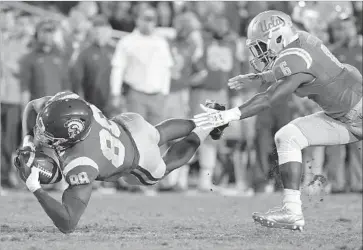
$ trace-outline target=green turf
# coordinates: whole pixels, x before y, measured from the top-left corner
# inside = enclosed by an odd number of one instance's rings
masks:
[[[147,250],[178,249],[234,249],[242,250],[255,249],[259,250],[268,249],[278,250],[283,249],[291,250],[296,249],[362,249],[362,196],[357,194],[326,196],[323,200],[309,201],[305,199],[306,208],[305,213],[306,224],[305,231],[301,233],[287,230],[264,228],[253,223],[251,213],[255,211],[262,211],[280,204],[280,194],[260,195],[252,198],[234,197],[223,197],[211,194],[205,195],[191,196],[169,193],[154,197],[123,193],[108,195],[94,194],[89,205],[74,234],[66,235],[61,234],[53,225],[33,196],[27,193],[14,193],[0,198],[0,250],[36,250],[40,249],[49,250],[63,249],[68,250],[86,250],[127,249],[134,250],[143,249]],[[53,195],[60,198],[59,193]]]

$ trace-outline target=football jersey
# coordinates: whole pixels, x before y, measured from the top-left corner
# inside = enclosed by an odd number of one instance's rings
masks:
[[[281,79],[288,76],[299,73],[311,74],[314,78],[312,82],[301,84],[295,92],[299,97],[307,97],[315,102],[324,110],[326,114],[334,118],[342,117],[348,113],[354,106],[358,104],[362,97],[362,77],[357,69],[349,65],[341,63],[318,38],[306,32],[298,31],[298,39],[293,42],[280,52],[274,63],[272,69],[277,79]]]
[[[98,108],[91,104],[93,115],[90,132],[86,139],[77,143],[59,154],[63,175],[68,184],[75,185],[89,183],[94,180],[105,181],[114,181],[121,177],[124,173],[129,173],[137,163],[137,150],[134,142],[129,132],[120,124],[106,118]]]

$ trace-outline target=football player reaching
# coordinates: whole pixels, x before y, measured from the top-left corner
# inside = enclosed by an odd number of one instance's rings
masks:
[[[250,61],[258,73],[237,76],[229,80],[228,85],[233,89],[239,89],[245,84],[261,84],[261,91],[242,105],[225,111],[214,111],[202,105],[203,109],[208,112],[195,116],[197,125],[205,128],[216,127],[255,115],[264,109],[269,108],[274,101],[285,98],[294,93],[301,97],[307,97],[317,103],[324,111],[293,120],[275,134],[275,142],[278,154],[279,167],[284,188],[283,197],[283,206],[277,209],[273,209],[265,213],[253,213],[253,219],[264,226],[276,228],[302,229],[305,224],[300,196],[300,186],[302,171],[302,155],[301,150],[309,146],[332,145],[346,144],[362,140],[362,76],[357,69],[350,65],[342,64],[327,48],[318,38],[306,32],[296,30],[289,16],[279,11],[265,11],[253,18],[248,27],[248,36],[247,45],[255,58]]]
[[[22,146],[15,161],[16,165],[28,188],[36,197],[46,213],[52,220],[58,229],[64,233],[69,233],[74,230],[90,199],[93,181],[115,181],[120,178],[133,185],[153,185],[172,171],[186,164],[192,157],[203,140],[210,134],[217,139],[222,135],[223,129],[209,129],[197,128],[193,120],[179,119],[173,119],[167,120],[154,127],[136,113],[124,113],[108,120],[98,108],[81,99],[78,95],[70,92],[62,92],[50,97],[45,97],[29,102],[24,111],[23,118],[23,129],[25,133]],[[53,198],[41,188],[39,181],[39,171],[37,167],[25,168],[32,165],[24,159],[21,152],[28,151],[34,152],[37,147],[46,146],[54,149],[58,157],[61,172],[69,186],[64,192],[62,198],[62,203]],[[158,146],[179,138],[184,138],[171,146],[162,157]],[[214,107],[215,103],[210,103],[206,106]]]

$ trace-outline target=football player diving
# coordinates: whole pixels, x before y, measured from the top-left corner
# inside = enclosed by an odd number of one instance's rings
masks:
[[[93,180],[111,182],[122,178],[131,185],[153,185],[174,170],[184,165],[192,158],[200,144],[211,134],[214,139],[219,139],[225,127],[214,129],[197,128],[193,120],[179,119],[170,119],[154,126],[145,121],[143,117],[135,113],[124,113],[108,120],[97,107],[88,103],[72,92],[61,92],[53,96],[44,97],[29,102],[24,111],[23,118],[23,130],[25,134],[22,145],[15,160],[15,164],[28,189],[34,194],[45,211],[59,230],[64,233],[70,233],[74,230],[86,208],[91,196]],[[62,197],[62,202],[57,201],[41,188],[39,180],[39,168],[32,167],[32,159],[23,157],[25,152],[35,152],[36,148],[45,147],[53,148],[59,161],[59,167],[65,180],[69,184]],[[179,138],[183,138],[172,145],[162,157],[159,146]],[[217,108],[224,107],[210,102],[207,106]]]
[[[257,222],[266,227],[279,228],[286,228],[294,230],[302,230],[305,224],[300,196],[300,186],[302,174],[302,149],[311,146],[335,145],[346,144],[362,140],[362,76],[356,68],[350,65],[341,63],[318,38],[306,32],[296,30],[289,16],[282,12],[276,11],[267,11],[259,14],[249,23],[247,34],[248,38],[246,43],[254,57],[250,62],[257,72],[237,76],[229,80],[228,84],[231,89],[240,89],[246,84],[260,84],[261,90],[257,94],[240,106],[224,111],[217,111],[201,105],[205,112],[195,116],[197,126],[207,128],[216,127],[253,116],[272,105],[275,101],[289,96],[294,93],[300,97],[307,97],[317,103],[323,111],[296,119],[280,129],[275,135],[275,142],[278,154],[278,163],[284,189],[282,207],[269,210],[265,213],[254,213],[252,217]]]

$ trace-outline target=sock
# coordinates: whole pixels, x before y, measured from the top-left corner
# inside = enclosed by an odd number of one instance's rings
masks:
[[[302,203],[300,198],[301,194],[302,193],[298,190],[288,189],[284,189],[283,194],[283,203],[286,208],[292,212],[296,214],[301,214],[302,212]]]
[[[199,188],[204,189],[208,189],[212,187],[213,185],[213,175],[216,164],[217,156],[217,149],[215,144],[210,142],[207,142],[199,147],[199,162],[200,166],[199,181]]]
[[[200,143],[201,145],[208,136],[213,129],[214,128],[209,129],[205,129],[200,127],[196,127],[192,132],[196,134],[200,140]]]
[[[212,187],[212,183],[213,171],[215,169],[205,168],[201,168],[200,170],[199,177],[200,175],[198,186],[199,184],[199,188],[203,189],[207,189],[211,187]]]

